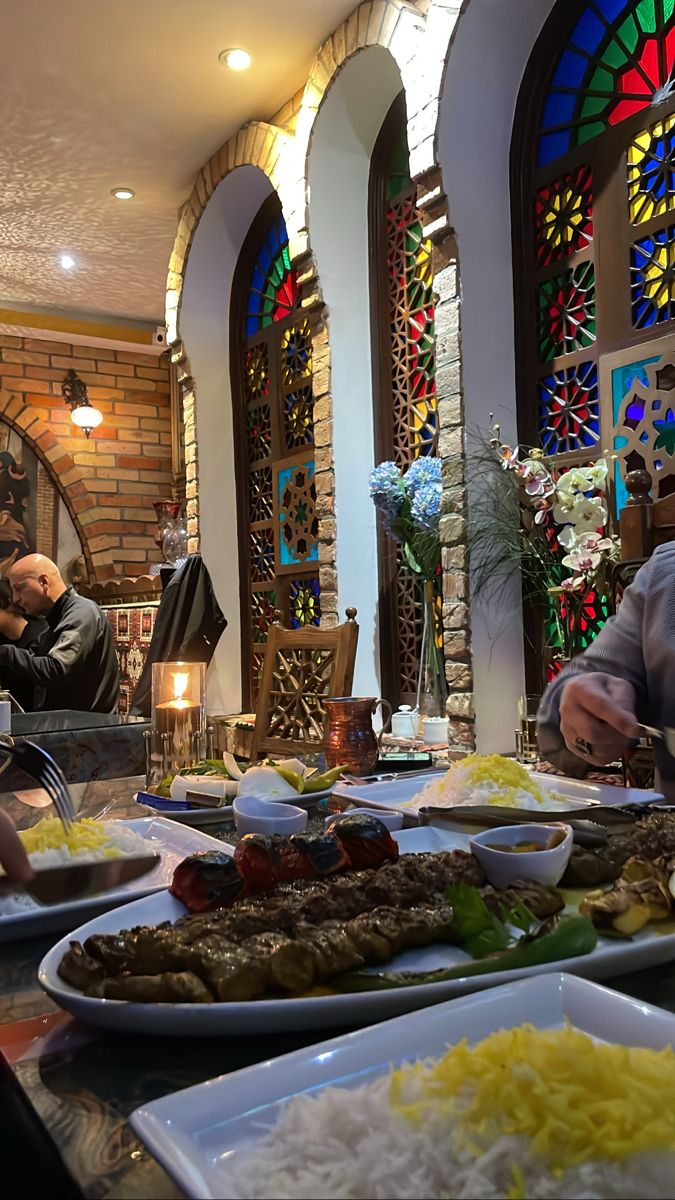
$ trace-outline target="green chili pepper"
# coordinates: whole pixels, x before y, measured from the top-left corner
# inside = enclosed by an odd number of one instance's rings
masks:
[[[343,764],[321,774],[313,776],[304,780],[303,793],[312,793],[327,790],[335,785],[340,776],[347,768],[347,764]]]
[[[403,972],[390,974],[373,974],[357,973],[346,976],[335,985],[344,992],[391,989],[440,982],[541,965],[588,954],[594,950],[598,939],[597,930],[588,918],[574,916],[562,919],[552,931],[532,940],[528,940],[492,957],[462,964],[453,968],[436,970],[428,973]]]

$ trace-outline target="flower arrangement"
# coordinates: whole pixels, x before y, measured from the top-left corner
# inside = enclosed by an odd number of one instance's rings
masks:
[[[606,531],[610,515],[605,500],[608,471],[606,456],[602,456],[591,465],[557,470],[545,461],[543,451],[535,448],[525,452],[502,442],[499,425],[493,425],[490,446],[502,470],[512,477],[519,514],[520,565],[524,568],[533,592],[548,594],[557,604],[554,610],[558,628],[559,641],[568,658],[578,649],[576,635],[586,597],[592,592],[602,600],[610,596],[610,568],[619,556],[619,539]]]
[[[439,458],[423,457],[413,462],[404,474],[394,462],[383,462],[372,471],[370,478],[370,494],[378,511],[382,514],[386,531],[401,545],[410,569],[428,581],[433,580],[440,570],[440,551],[439,528],[442,495],[441,464]]]

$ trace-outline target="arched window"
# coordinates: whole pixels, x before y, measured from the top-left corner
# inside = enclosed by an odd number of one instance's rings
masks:
[[[290,628],[320,622],[317,525],[315,509],[312,344],[309,323],[298,307],[298,283],[290,259],[286,229],[277,195],[266,201],[251,228],[242,249],[234,280],[231,355],[235,422],[239,535],[242,644],[242,697],[245,707],[255,703],[269,626],[277,608]]]
[[[393,460],[403,470],[420,455],[436,455],[438,441],[438,416],[435,380],[435,346],[433,280],[430,242],[425,238],[417,205],[416,189],[410,177],[404,93],[396,98],[383,124],[372,154],[369,197],[376,461]],[[393,700],[415,700],[422,628],[422,590],[418,578],[411,573],[394,544],[380,530],[379,541],[381,674],[383,693]]]
[[[512,149],[515,285],[518,358],[519,438],[542,448],[556,466],[590,462],[604,450],[616,451],[618,459],[610,475],[610,498],[615,516],[625,501],[622,471],[646,465],[656,476],[659,495],[675,490],[675,461],[659,440],[674,418],[675,405],[668,395],[675,383],[675,323],[675,0],[559,0],[536,45],[521,88]],[[587,639],[591,641],[607,615],[592,596],[586,608]],[[528,663],[528,687],[535,692],[541,681],[541,661]]]

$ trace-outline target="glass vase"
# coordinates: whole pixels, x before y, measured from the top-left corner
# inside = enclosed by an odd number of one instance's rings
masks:
[[[187,554],[188,533],[185,520],[182,516],[178,516],[169,522],[165,528],[162,544],[162,550],[165,562],[175,566],[180,566],[185,561]]]
[[[419,715],[420,729],[423,719],[429,717],[444,717],[446,713],[447,690],[444,667],[442,632],[439,597],[433,580],[424,580],[423,627],[416,702],[416,707]]]

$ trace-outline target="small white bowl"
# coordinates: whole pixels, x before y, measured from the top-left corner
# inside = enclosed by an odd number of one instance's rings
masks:
[[[543,825],[533,823],[506,826],[486,830],[470,838],[470,849],[482,867],[489,882],[499,888],[505,887],[517,880],[531,880],[550,886],[557,884],[563,875],[570,857],[573,843],[573,829],[561,823]],[[492,848],[499,845],[510,846],[525,841],[545,845],[552,834],[561,829],[566,830],[565,839],[553,849],[518,853]]]
[[[235,825],[240,834],[253,833],[280,834],[287,835],[301,832],[307,827],[308,815],[306,810],[298,808],[286,803],[279,803],[252,796],[235,797],[232,805]]]
[[[329,816],[325,818],[324,824],[326,829],[339,816],[365,815],[374,817],[381,821],[390,831],[397,831],[401,829],[403,824],[404,814],[400,812],[392,812],[376,809],[370,809],[366,807],[360,807],[346,810],[340,813],[333,813]]]

